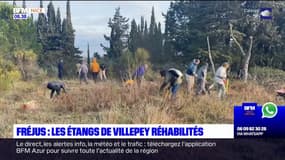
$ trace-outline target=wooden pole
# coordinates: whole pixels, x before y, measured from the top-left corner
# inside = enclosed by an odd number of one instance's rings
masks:
[[[207,40],[208,48],[209,57],[212,68],[214,76],[215,76],[215,68],[214,63],[212,58],[210,45],[209,38],[209,36],[207,36]]]

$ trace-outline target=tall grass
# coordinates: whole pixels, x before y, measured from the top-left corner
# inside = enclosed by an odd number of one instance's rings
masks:
[[[88,85],[82,84],[81,86],[78,81],[72,81],[66,81],[67,93],[59,96],[51,100],[45,83],[41,84],[23,82],[15,84],[14,89],[4,93],[0,98],[0,137],[12,137],[12,128],[14,123],[87,123],[98,124],[102,123],[119,124],[139,124],[174,123],[232,123],[233,117],[233,105],[239,105],[245,101],[262,103],[274,100],[274,94],[270,93],[263,87],[252,81],[247,84],[237,81],[231,83],[231,87],[227,98],[223,100],[219,100],[215,91],[210,95],[198,96],[186,94],[186,90],[182,87],[175,102],[166,99],[158,93],[160,81],[149,82],[145,82],[141,88],[134,86],[130,88],[123,87],[123,85],[117,82],[107,82],[91,83]],[[33,110],[25,110],[21,109],[22,105],[32,100],[36,102],[37,109]]]

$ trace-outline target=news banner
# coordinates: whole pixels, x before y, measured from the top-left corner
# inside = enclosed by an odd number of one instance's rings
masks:
[[[159,138],[168,139],[186,138],[194,139],[219,139],[217,138],[229,139],[243,137],[285,137],[285,125],[280,125],[280,122],[285,122],[285,106],[278,106],[271,102],[260,105],[256,103],[244,103],[240,106],[234,106],[234,124],[15,124],[13,134],[15,139],[36,139],[65,138],[65,139],[76,138],[83,139],[81,138],[112,139],[128,138],[137,139],[161,139]]]
[[[238,140],[246,139],[245,143],[249,144],[249,140],[269,138],[273,139],[277,139],[285,138],[285,106],[278,106],[271,102],[263,104],[251,103],[244,103],[241,105],[234,106],[233,113],[233,124],[14,124],[13,131],[13,138],[14,144],[10,148],[11,156],[16,159],[20,159],[29,156],[29,159],[36,159],[56,157],[61,156],[67,159],[87,159],[93,156],[100,158],[100,156],[111,156],[111,160],[113,155],[141,155],[150,156],[157,155],[159,159],[162,156],[168,157],[177,153],[188,153],[192,150],[199,152],[211,151],[214,153],[221,147],[228,148],[227,143],[233,144]],[[0,145],[5,142],[1,140],[0,143]],[[4,149],[9,150],[6,145]],[[168,155],[164,153],[173,153]]]

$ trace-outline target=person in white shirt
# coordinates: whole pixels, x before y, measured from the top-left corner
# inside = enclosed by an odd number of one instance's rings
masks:
[[[227,70],[229,67],[230,66],[229,63],[225,62],[226,63],[222,63],[224,64],[218,68],[215,74],[215,83],[218,87],[218,97],[222,99],[223,97],[224,99],[226,88],[227,72]]]

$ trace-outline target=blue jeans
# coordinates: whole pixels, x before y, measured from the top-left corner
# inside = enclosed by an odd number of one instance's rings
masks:
[[[58,78],[61,79],[63,78],[63,71],[59,70],[58,73]]]
[[[180,85],[178,84],[176,84],[172,86],[171,89],[172,97],[175,97],[177,92],[180,87]]]

